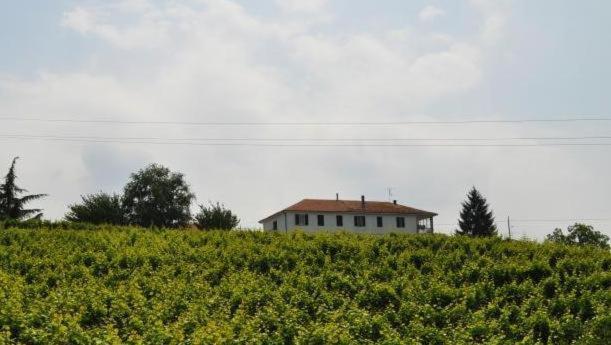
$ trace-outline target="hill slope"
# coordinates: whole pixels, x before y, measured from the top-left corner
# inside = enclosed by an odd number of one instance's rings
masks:
[[[492,239],[473,239],[431,235],[371,236],[344,234],[307,235],[300,233],[286,235],[184,231],[154,231],[111,228],[91,231],[5,230],[0,232],[0,342],[42,343],[221,343],[312,344],[369,342],[434,344],[484,342],[507,343],[568,343],[574,340],[587,344],[609,343],[611,324],[611,253],[595,249]]]

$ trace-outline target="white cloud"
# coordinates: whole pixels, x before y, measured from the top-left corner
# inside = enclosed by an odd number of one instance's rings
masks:
[[[434,36],[420,37],[418,45],[409,33],[401,35],[396,32],[336,34],[319,32],[310,26],[253,16],[242,7],[228,0],[206,0],[203,7],[178,3],[154,6],[145,1],[118,2],[76,7],[66,12],[62,24],[78,33],[107,42],[112,48],[107,55],[96,55],[93,63],[68,73],[47,73],[32,81],[5,81],[0,84],[2,110],[38,116],[78,118],[110,118],[127,120],[226,121],[350,121],[371,120],[372,114],[396,120],[449,94],[459,93],[477,85],[481,79],[482,48],[468,42],[449,39],[440,45]],[[387,163],[372,150],[300,150],[298,160],[290,149],[272,149],[251,151],[163,146],[111,146],[120,162],[130,159],[120,157],[150,157],[186,173],[202,200],[219,199],[235,206],[250,226],[267,212],[297,197],[344,191],[348,194],[361,193],[366,180],[386,169]],[[103,136],[246,137],[299,137],[344,136],[340,128],[297,129],[288,134],[277,128],[251,130],[243,128],[196,128],[182,127],[156,128],[87,126],[75,129],[49,129],[42,125],[21,129],[53,134]],[[53,216],[60,216],[64,208],[56,200],[75,201],[80,194],[92,191],[99,177],[89,169],[99,169],[87,155],[99,153],[88,145],[69,144],[71,148],[53,159],[71,163],[57,168],[58,173],[75,183],[40,186],[54,197],[44,205]],[[286,9],[306,11],[322,9],[323,2],[285,2]],[[283,169],[303,161],[324,169]],[[349,135],[372,136],[371,130],[356,127]],[[342,167],[354,167],[363,174],[341,173]],[[411,155],[415,161],[427,157],[424,151]],[[45,160],[43,156],[31,151],[27,156]],[[387,179],[398,180],[399,175],[384,173]],[[389,135],[407,135],[393,128]],[[2,153],[9,155],[11,148],[3,145]],[[104,181],[102,185],[111,186],[112,181]],[[104,151],[105,160],[113,155]]]
[[[92,30],[95,24],[95,20],[90,12],[86,9],[82,7],[76,7],[73,9],[65,13],[62,23],[64,26],[72,29],[82,34],[85,34]]]
[[[69,72],[46,73],[33,80],[0,78],[0,105],[3,112],[50,118],[197,121],[298,121],[391,121],[426,119],[430,117],[413,115],[430,106],[478,87],[484,78],[490,40],[500,40],[503,25],[492,25],[498,15],[505,19],[503,9],[483,0],[472,0],[475,9],[482,13],[482,28],[477,37],[454,37],[447,33],[420,34],[401,27],[385,32],[334,32],[317,30],[314,24],[258,17],[230,0],[158,3],[132,0],[76,7],[66,12],[62,24],[87,38],[107,42],[109,50],[92,53],[90,62]],[[563,154],[553,155],[539,171],[514,167],[532,167],[538,156],[537,152],[509,159],[503,149],[455,150],[388,148],[214,148],[193,146],[108,144],[98,150],[96,144],[36,143],[3,143],[0,147],[0,164],[14,154],[23,156],[23,184],[34,192],[47,192],[52,196],[42,204],[52,217],[62,216],[66,203],[77,201],[80,194],[121,186],[133,167],[151,159],[185,173],[201,200],[221,200],[241,214],[245,225],[256,225],[257,220],[300,197],[333,197],[337,191],[344,197],[357,197],[363,193],[372,199],[384,199],[384,188],[396,186],[399,199],[415,206],[439,211],[441,223],[453,220],[467,187],[475,183],[482,187],[493,204],[509,209],[512,189],[523,191],[540,188],[552,176],[568,189],[577,187],[561,175],[553,174],[576,159]],[[456,134],[456,127],[394,127],[238,128],[182,126],[66,126],[25,123],[12,126],[11,132],[61,135],[131,137],[384,137],[427,137],[481,136],[477,128]],[[296,2],[284,2],[284,10],[302,11],[324,10],[324,2]],[[101,181],[98,169],[114,156],[117,162],[134,162],[109,165],[116,171],[111,180]],[[520,136],[520,132],[510,128],[499,131],[498,136]],[[37,164],[45,166],[51,177],[39,177]],[[558,200],[549,209],[566,210]],[[594,200],[605,200],[595,191],[591,195]]]
[[[95,35],[118,47],[126,49],[144,47],[149,48],[161,46],[164,40],[169,39],[166,35],[167,31],[166,23],[163,19],[152,16],[153,12],[147,12],[152,15],[138,18],[140,22],[138,26],[121,27],[105,21],[112,16],[111,10],[122,10],[121,14],[132,13],[142,14],[136,11],[146,9],[141,1],[129,1],[118,6],[110,6],[104,11],[95,8],[89,9],[80,6],[66,12],[62,21],[62,25],[84,35]]]
[[[484,42],[493,44],[498,42],[502,37],[510,10],[510,1],[506,0],[470,0],[471,5],[479,11],[483,17],[483,21],[481,25],[481,37]]]
[[[275,0],[278,6],[285,11],[290,12],[299,12],[312,13],[322,11],[326,6],[329,0]]]
[[[428,5],[419,12],[418,17],[421,21],[426,22],[431,21],[437,18],[445,15],[445,11],[442,9],[438,7],[432,5]]]

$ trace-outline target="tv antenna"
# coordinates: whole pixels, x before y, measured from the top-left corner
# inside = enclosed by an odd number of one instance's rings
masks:
[[[392,200],[392,198],[394,194],[393,193],[393,189],[395,188],[391,187],[388,187],[387,189],[388,201],[391,202]]]

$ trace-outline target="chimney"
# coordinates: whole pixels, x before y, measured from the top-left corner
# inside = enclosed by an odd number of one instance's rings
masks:
[[[397,205],[397,200],[393,200],[393,204],[396,205]]]
[[[336,201],[339,201],[339,193],[336,193]]]
[[[365,205],[365,197],[363,194],[361,197],[362,206],[364,209]]]

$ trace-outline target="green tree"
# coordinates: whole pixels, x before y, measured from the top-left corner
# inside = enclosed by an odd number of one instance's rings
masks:
[[[560,228],[556,228],[552,233],[547,235],[546,238],[547,241],[556,242],[554,243],[570,244],[567,237]]]
[[[168,168],[155,164],[151,164],[146,168],[132,175],[130,180],[125,187],[122,201],[130,223],[146,227],[156,226],[173,228],[185,226],[191,221],[190,205],[194,197],[184,179],[184,174],[171,172]]]
[[[218,202],[215,204],[211,202],[209,207],[205,207],[204,205],[200,205],[200,212],[195,217],[197,227],[206,230],[233,230],[239,223],[238,217],[231,212],[232,211],[226,208]]]
[[[83,203],[70,205],[69,210],[65,217],[67,221],[84,223],[99,224],[126,225],[127,220],[120,195],[114,194],[111,195],[106,193],[100,192],[100,193],[81,196]]]
[[[493,213],[492,211],[489,211],[489,207],[486,200],[474,186],[467,195],[468,199],[462,203],[462,210],[460,214],[459,225],[460,229],[455,232],[460,235],[479,236],[493,236],[497,234]]]
[[[609,241],[609,237],[598,231],[595,231],[593,227],[585,224],[577,223],[567,228],[568,233],[566,236],[561,229],[556,228],[552,234],[547,235],[546,240],[554,242],[566,244],[589,245],[600,247],[604,249],[610,249]]]
[[[24,220],[30,218],[40,219],[42,216],[41,209],[26,209],[25,206],[32,201],[43,198],[47,194],[39,194],[19,196],[24,193],[27,193],[27,190],[21,188],[16,185],[17,177],[15,171],[15,166],[19,156],[13,159],[10,169],[4,179],[4,183],[0,185],[0,219]]]

